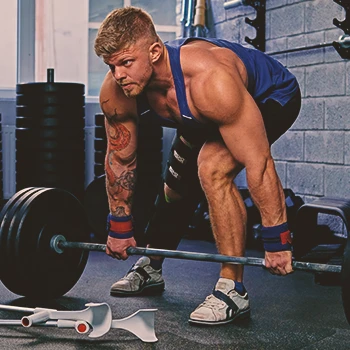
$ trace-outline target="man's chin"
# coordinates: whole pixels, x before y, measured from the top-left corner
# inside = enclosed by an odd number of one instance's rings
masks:
[[[124,90],[124,92],[125,96],[129,98],[133,98],[139,96],[142,92],[142,90],[135,89],[135,90],[128,91]]]

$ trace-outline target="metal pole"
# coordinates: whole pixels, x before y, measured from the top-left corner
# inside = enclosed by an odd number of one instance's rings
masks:
[[[186,37],[186,21],[188,9],[188,0],[182,0],[182,9],[180,22],[181,24],[181,37]]]
[[[187,17],[185,25],[186,29],[186,37],[188,37],[192,36],[192,23],[194,15],[195,4],[195,0],[188,0],[188,4]]]
[[[130,255],[157,256],[178,259],[202,261],[211,262],[228,263],[255,266],[264,266],[264,259],[251,257],[237,257],[214,254],[191,252],[146,248],[134,247],[129,247],[126,252]],[[57,251],[63,250],[67,248],[72,249],[80,249],[84,250],[105,252],[106,248],[106,244],[100,244],[76,242],[68,242],[64,240],[58,240],[53,237],[52,241],[55,244],[51,244],[53,249]],[[342,268],[340,265],[333,265],[294,261],[292,265],[295,270],[322,272],[340,273]],[[55,249],[56,244],[58,249]]]
[[[302,51],[315,49],[327,47],[333,46],[333,43],[321,43],[319,44],[310,46],[295,48],[278,51],[272,52],[267,52],[267,54],[271,56],[280,54],[296,52]]]

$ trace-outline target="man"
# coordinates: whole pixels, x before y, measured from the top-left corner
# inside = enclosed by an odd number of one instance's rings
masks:
[[[147,242],[153,247],[178,244],[179,238],[167,232],[159,232],[161,218],[169,218],[174,224],[186,213],[183,209],[187,205],[178,205],[192,189],[191,182],[191,172],[198,164],[198,176],[208,202],[211,224],[219,253],[224,255],[243,256],[245,252],[246,209],[233,180],[244,167],[250,193],[261,214],[263,227],[262,234],[265,250],[265,264],[272,274],[285,275],[292,272],[290,233],[288,229],[284,195],[270,151],[270,145],[284,133],[294,122],[300,110],[300,91],[295,77],[277,61],[258,51],[222,40],[192,38],[163,43],[156,33],[152,20],[148,14],[138,8],[130,7],[112,11],[106,18],[99,29],[95,43],[95,52],[110,68],[101,88],[100,97],[101,107],[106,117],[106,128],[108,143],[105,166],[110,209],[107,254],[118,259],[127,259],[126,248],[137,245],[133,237],[132,202],[135,180],[138,119],[152,116],[178,128],[178,133],[173,145],[165,181],[163,195],[159,197],[153,227],[157,233]],[[222,264],[220,277],[212,293],[190,316],[190,323],[215,325],[227,323],[250,314],[248,294],[243,284],[243,265]],[[165,288],[161,272],[162,260],[156,257],[142,257],[123,278],[112,286],[111,295],[132,295],[148,291],[159,291]]]

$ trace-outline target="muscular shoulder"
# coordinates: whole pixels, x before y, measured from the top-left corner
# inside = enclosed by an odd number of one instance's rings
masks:
[[[242,70],[241,62],[233,52],[227,49],[219,48],[209,43],[187,46],[183,47],[186,49],[181,57],[181,62],[191,101],[193,105],[202,116],[216,122],[220,122],[225,118],[239,112],[244,97],[247,93],[247,84],[244,69]],[[192,60],[192,67],[189,62]],[[197,64],[193,64],[194,60]]]
[[[231,73],[239,76],[243,83],[243,84],[247,86],[247,75],[245,66],[241,60],[234,52],[227,48],[219,47],[209,42],[201,40],[197,40],[184,45],[181,49],[181,64],[184,74],[189,76],[200,74],[203,72],[211,72],[221,68]]]
[[[117,84],[112,76],[111,72],[108,72],[105,77],[100,90],[100,97],[99,97],[101,109],[108,120],[113,120],[122,122],[131,119],[137,119],[137,112],[136,99],[126,97],[121,89]]]

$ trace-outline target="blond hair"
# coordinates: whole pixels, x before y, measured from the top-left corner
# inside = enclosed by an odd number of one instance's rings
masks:
[[[107,58],[116,52],[135,44],[142,39],[148,39],[149,43],[151,44],[160,40],[156,32],[154,24],[151,16],[140,8],[132,7],[128,7],[124,8],[118,8],[109,13],[102,23],[98,31],[95,41],[94,47],[96,55],[100,57]]]

